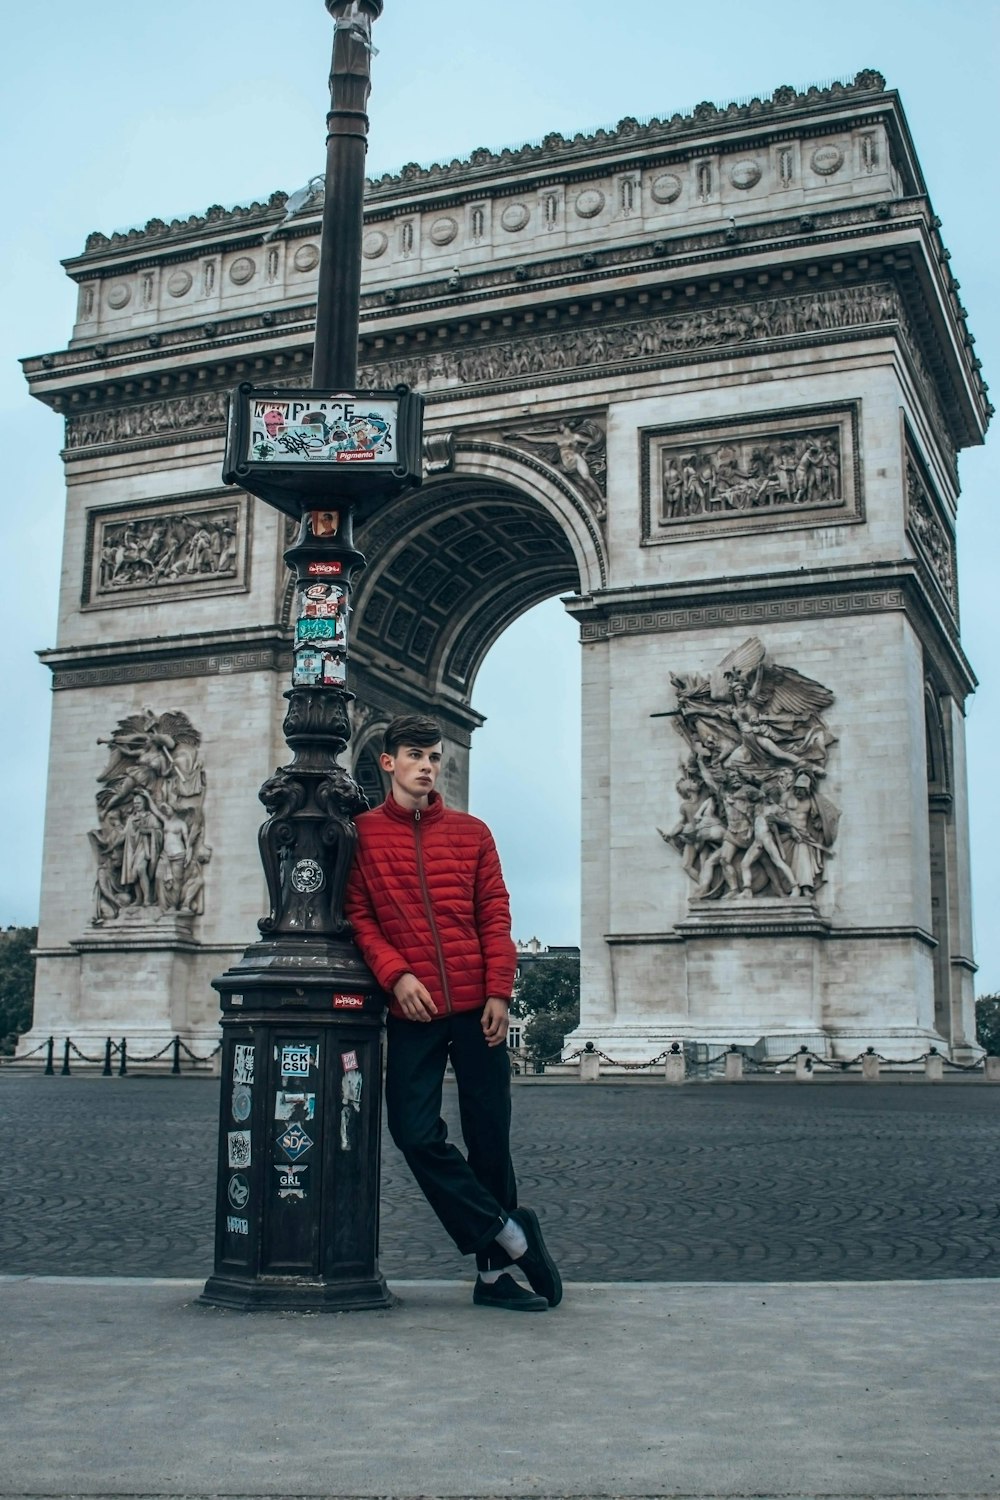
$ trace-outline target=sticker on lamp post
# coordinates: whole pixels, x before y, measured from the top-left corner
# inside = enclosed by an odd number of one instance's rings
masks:
[[[339,464],[367,463],[395,465],[396,459],[397,402],[345,394],[324,399],[313,398],[280,400],[253,398],[250,403],[250,429],[245,459],[252,462],[305,463],[326,460]]]

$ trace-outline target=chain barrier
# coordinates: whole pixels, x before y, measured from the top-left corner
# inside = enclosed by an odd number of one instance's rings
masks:
[[[84,1052],[71,1037],[66,1036],[62,1042],[61,1076],[71,1076],[71,1059],[93,1065],[102,1064],[102,1076],[112,1076],[112,1058],[119,1058],[118,1076],[127,1076],[128,1064],[146,1064],[158,1062],[172,1052],[171,1074],[181,1074],[181,1052],[185,1054],[192,1064],[203,1065],[211,1062],[223,1049],[221,1039],[208,1053],[200,1053],[193,1050],[177,1035],[153,1054],[141,1055],[129,1051],[127,1038],[122,1038],[118,1043],[107,1037],[102,1054],[94,1055]],[[41,1053],[46,1053],[45,1073],[50,1076],[56,1072],[55,1061],[56,1041],[52,1036],[30,1050],[17,1056],[0,1058],[0,1065],[16,1066]]]
[[[925,1064],[931,1058],[939,1057],[944,1067],[962,1073],[985,1073],[985,1060],[969,1064],[954,1062],[932,1047],[918,1056],[906,1059],[887,1058],[870,1047],[849,1059],[835,1059],[822,1056],[804,1046],[783,1058],[771,1059],[755,1057],[749,1049],[733,1044],[713,1056],[698,1060],[686,1060],[686,1074],[705,1071],[722,1064],[728,1055],[739,1055],[743,1060],[744,1069],[765,1074],[774,1072],[805,1060],[806,1070],[822,1069],[828,1072],[845,1074],[852,1069],[858,1069],[866,1059],[876,1059],[880,1069],[912,1069]],[[670,1057],[684,1055],[679,1043],[673,1044],[653,1058],[640,1062],[616,1060],[592,1043],[564,1057],[560,1054],[544,1059],[527,1059],[524,1065],[539,1075],[552,1066],[570,1067],[585,1057],[595,1057],[609,1066],[627,1072],[637,1072],[657,1066]]]
[[[49,1044],[48,1039],[29,1051],[16,1056],[4,1056],[0,1057],[0,1066],[18,1064],[46,1050]]]

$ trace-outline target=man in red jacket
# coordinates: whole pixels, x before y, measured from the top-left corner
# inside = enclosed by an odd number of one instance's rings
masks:
[[[462,1253],[475,1253],[478,1273],[473,1299],[478,1305],[538,1312],[559,1303],[562,1293],[560,1275],[545,1246],[535,1213],[519,1206],[509,1149],[510,1073],[505,1037],[517,955],[510,934],[509,900],[492,835],[482,821],[446,807],[434,789],[442,760],[441,726],[421,715],[394,718],[385,733],[380,764],[392,781],[385,803],[357,818],[358,844],[344,902],[359,948],[382,988],[390,995],[386,1095],[389,1131],[432,1207]],[[454,1069],[467,1160],[449,1140],[441,1112],[443,1076],[449,1058]],[[509,1274],[513,1262],[524,1272],[530,1291]]]

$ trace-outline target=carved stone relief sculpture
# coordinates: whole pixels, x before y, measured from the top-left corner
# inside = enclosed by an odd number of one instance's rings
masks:
[[[902,319],[898,295],[887,282],[821,289],[811,293],[733,303],[689,312],[683,311],[615,325],[601,325],[462,348],[437,350],[414,357],[380,359],[362,366],[358,383],[376,388],[403,382],[424,388],[455,383],[478,384],[656,357],[692,357],[703,351]]]
[[[238,500],[216,505],[194,496],[183,502],[162,502],[89,514],[83,602],[89,605],[127,604],[136,595],[175,595],[205,588],[211,593],[244,586],[246,539],[246,503]]]
[[[644,542],[667,542],[719,530],[744,532],[764,526],[842,523],[862,518],[857,452],[857,408],[793,411],[777,417],[728,419],[717,424],[651,429],[643,433],[641,480]]]
[[[941,519],[938,503],[921,472],[921,468],[911,452],[907,451],[905,460],[907,504],[907,526],[918,550],[943,592],[953,613],[957,608],[956,570],[954,537]]]
[[[606,514],[606,435],[602,426],[590,418],[570,417],[553,423],[507,430],[502,433],[503,441],[514,447],[536,454],[551,466],[567,476],[591,506],[597,519],[604,519]]]
[[[837,741],[822,718],[834,698],[829,689],[772,659],[755,636],[728,653],[709,674],[671,675],[678,707],[668,713],[687,747],[677,787],[681,803],[676,821],[660,835],[681,857],[683,870],[691,883],[692,900],[815,899],[834,849],[840,812],[821,790],[829,747]]]
[[[158,716],[148,707],[123,719],[109,737],[97,741],[110,747],[107,766],[97,779],[101,786],[97,794],[98,827],[88,833],[98,867],[94,889],[94,927],[136,918],[149,921],[168,913],[202,914],[204,907],[204,875],[212,850],[205,844],[204,811],[206,776],[200,752],[201,737],[185,714],[175,708]]]

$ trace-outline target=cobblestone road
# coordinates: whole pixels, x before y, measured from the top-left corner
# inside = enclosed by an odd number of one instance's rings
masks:
[[[791,1081],[739,1085],[522,1085],[515,1090],[515,1155],[523,1201],[538,1208],[566,1279],[588,1280],[723,1281],[924,1278],[1000,1275],[1000,1088],[970,1083],[795,1083]],[[199,1276],[210,1272],[218,1082],[195,1079],[57,1077],[0,1074],[0,1273]],[[450,1277],[469,1273],[414,1186],[396,1150],[387,1141],[383,1160],[382,1265],[388,1277]],[[447,1114],[455,1118],[454,1094],[447,1089]]]

